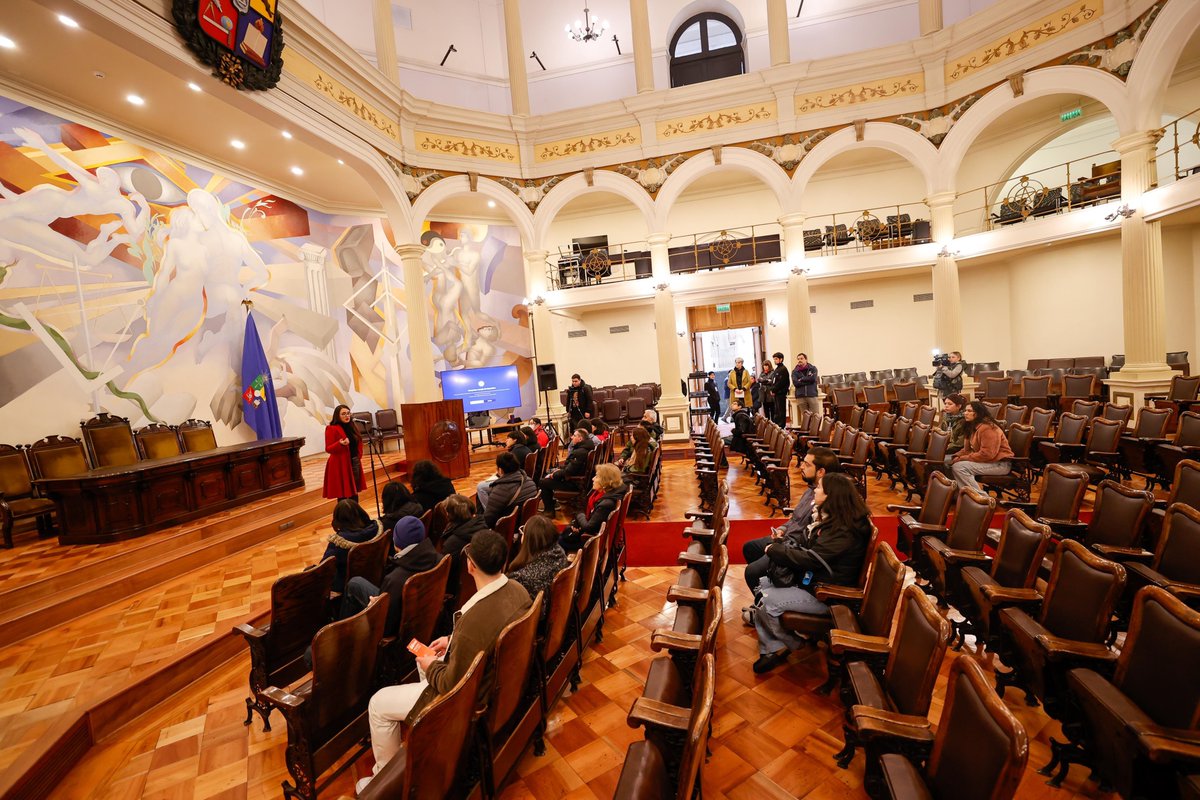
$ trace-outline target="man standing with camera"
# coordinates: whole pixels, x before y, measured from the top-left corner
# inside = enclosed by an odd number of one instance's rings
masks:
[[[947,354],[935,353],[932,363],[934,367],[933,386],[941,398],[961,392],[963,385],[963,378],[964,366],[962,362],[962,354],[958,351],[953,351]]]

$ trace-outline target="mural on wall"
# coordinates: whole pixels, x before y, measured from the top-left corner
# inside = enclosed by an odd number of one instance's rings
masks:
[[[524,266],[518,231],[512,227],[473,223],[431,222],[420,238],[426,249],[422,257],[426,287],[432,308],[431,329],[435,351],[435,367],[440,371],[465,368],[516,365],[521,385],[522,407],[516,411],[524,419],[533,414],[536,403],[529,324],[524,305]]]
[[[264,191],[14,101],[0,98],[0,411],[6,420],[37,420],[17,430],[6,424],[5,441],[73,431],[79,420],[102,410],[128,417],[135,426],[154,421],[178,423],[190,417],[209,418],[230,431],[241,426],[239,369],[245,300],[251,300],[270,364],[286,435],[318,434],[331,408],[341,402],[368,409],[401,403],[408,356],[400,267],[380,219],[325,215]]]

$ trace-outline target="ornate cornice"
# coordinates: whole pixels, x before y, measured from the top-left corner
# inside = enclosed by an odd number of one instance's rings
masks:
[[[982,48],[962,56],[948,59],[945,66],[945,79],[947,83],[962,79],[983,69],[992,66],[1099,18],[1103,13],[1103,0],[1077,0],[1069,5],[990,43]]]
[[[712,131],[738,127],[746,125],[771,122],[778,118],[777,104],[773,101],[721,109],[705,114],[696,114],[659,122],[656,127],[657,135],[660,141]]]
[[[400,142],[399,122],[365,100],[312,62],[294,50],[288,49],[285,53],[284,63],[286,71],[296,77],[363,122],[396,142]]]
[[[420,131],[415,131],[414,138],[417,148],[426,153],[458,156],[468,158],[503,162],[515,164],[520,162],[516,145]]]
[[[637,126],[601,133],[537,144],[535,148],[535,160],[540,163],[598,153],[608,150],[636,146],[641,143],[641,131]]]
[[[866,82],[795,96],[795,111],[797,115],[888,99],[924,94],[925,90],[924,73],[918,73]]]

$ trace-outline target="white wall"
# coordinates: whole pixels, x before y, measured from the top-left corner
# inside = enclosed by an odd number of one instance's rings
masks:
[[[1005,263],[974,264],[970,261],[959,261],[960,292],[963,321],[963,357],[967,362],[985,362],[998,361],[1004,369],[1024,367],[1024,363],[1015,364],[1012,354],[1012,327],[1010,318],[1012,299],[1009,265]]]
[[[560,389],[568,385],[570,374],[578,372],[592,386],[659,381],[658,356],[655,335],[653,306],[646,304],[599,310],[582,314],[580,321],[553,315],[555,336],[555,355]],[[589,335],[582,338],[568,338],[567,331],[586,329]],[[631,328],[628,333],[610,334],[609,327],[627,325]]]
[[[1164,266],[1166,345],[1167,352],[1186,350],[1191,354],[1190,359],[1200,360],[1200,352],[1196,348],[1197,339],[1195,302],[1196,292],[1195,269],[1195,246],[1200,237],[1200,225],[1163,227],[1163,262]]]

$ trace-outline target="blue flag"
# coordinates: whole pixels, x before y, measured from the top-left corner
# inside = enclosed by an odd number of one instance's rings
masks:
[[[254,429],[259,440],[282,437],[281,422],[269,367],[252,314],[247,313],[241,370],[243,411],[244,421]]]

